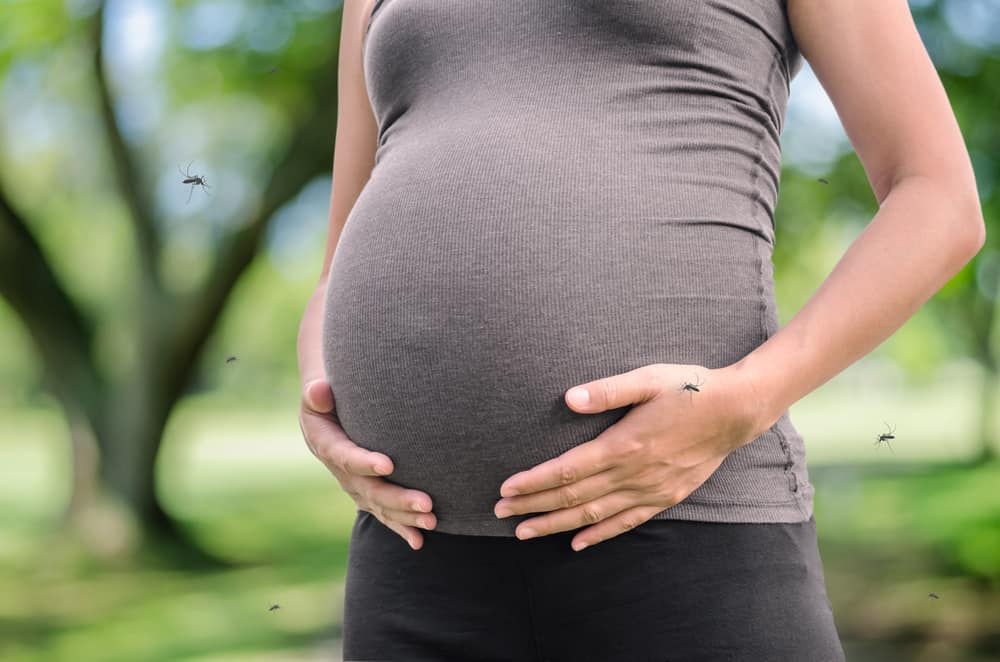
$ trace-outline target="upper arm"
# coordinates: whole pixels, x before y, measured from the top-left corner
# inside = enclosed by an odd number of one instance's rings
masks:
[[[819,0],[787,0],[788,19],[800,50],[833,103],[848,136],[862,164],[880,206],[897,180],[914,175],[930,177],[942,184],[963,204],[974,202],[976,210],[980,208],[970,159],[946,92],[916,28],[906,0],[838,0],[832,3]]]
[[[377,124],[368,96],[364,78],[362,56],[362,40],[374,0],[344,0],[338,58],[338,95],[331,198],[329,210],[329,221],[325,255],[320,280],[325,280],[341,231],[358,196],[365,185],[374,166],[377,135]]]

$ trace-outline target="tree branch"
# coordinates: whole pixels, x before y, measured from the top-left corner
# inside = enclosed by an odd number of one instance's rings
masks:
[[[157,269],[160,247],[160,240],[153,215],[153,206],[147,197],[141,184],[137,163],[123,137],[115,116],[114,105],[103,61],[104,45],[103,27],[104,23],[104,5],[102,1],[93,19],[93,34],[94,54],[93,67],[100,104],[100,115],[106,132],[112,159],[112,169],[119,189],[129,209],[144,282],[148,289],[159,293],[161,286]]]
[[[0,292],[24,323],[40,355],[46,386],[64,406],[74,409],[81,408],[93,425],[99,420],[103,384],[92,357],[93,326],[76,306],[50,267],[37,241],[0,186]]]

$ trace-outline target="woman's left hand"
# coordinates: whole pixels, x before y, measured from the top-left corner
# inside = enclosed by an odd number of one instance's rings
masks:
[[[500,487],[501,499],[494,508],[496,516],[544,512],[548,514],[522,521],[515,532],[521,540],[592,525],[576,534],[571,545],[577,551],[635,528],[659,512],[682,501],[713,474],[729,453],[751,441],[768,428],[751,380],[732,366],[711,370],[698,365],[654,364],[580,385],[589,395],[589,405],[575,401],[576,388],[567,391],[566,402],[575,412],[594,413],[634,404],[627,414],[596,437],[552,459],[508,478]]]

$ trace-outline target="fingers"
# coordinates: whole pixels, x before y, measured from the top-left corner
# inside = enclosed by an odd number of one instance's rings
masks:
[[[334,409],[334,400],[332,391],[328,382],[324,378],[311,381],[304,385],[303,392],[303,403],[315,412],[328,413]]]
[[[419,529],[433,530],[437,523],[436,516],[430,512],[430,497],[422,492],[393,484],[380,477],[371,477],[347,475],[341,477],[334,472],[344,489],[354,500],[360,509],[371,513],[381,522],[405,539],[413,550],[421,549],[423,537]]]
[[[619,491],[569,509],[559,510],[521,522],[516,529],[515,534],[520,540],[576,529],[584,526],[597,524],[624,511],[632,511],[637,505],[636,501],[644,495],[633,491]],[[615,522],[639,524],[636,520],[630,516],[623,521],[620,516]],[[589,543],[597,540],[588,540]]]
[[[418,512],[411,507],[415,504],[430,500],[424,493],[394,485],[381,478],[363,477],[357,479],[363,498],[354,498],[361,509],[370,512],[381,522],[401,536],[415,550],[421,549],[423,542],[423,536],[419,529],[432,530],[436,525],[436,516],[429,512]]]
[[[625,509],[612,516],[602,520],[596,524],[587,528],[576,536],[571,544],[572,548],[577,551],[617,536],[634,529],[649,520],[664,508],[657,506],[637,506],[632,508]]]
[[[349,439],[338,424],[326,417],[304,411],[300,416],[300,426],[307,445],[316,457],[343,483],[351,478],[364,479],[371,483],[362,485],[376,501],[391,509],[430,512],[433,506],[430,496],[421,491],[402,487],[381,479],[383,475],[389,475],[394,468],[391,459],[381,453],[370,451],[359,446]],[[355,498],[359,490],[347,485],[348,492]]]
[[[659,392],[662,372],[662,364],[655,364],[645,366],[620,374],[602,378],[578,385],[568,390],[564,395],[567,404],[577,410],[591,413],[595,413],[634,404],[638,404],[652,399]]]
[[[355,499],[361,509],[372,513],[377,519],[405,539],[412,549],[417,550],[422,547],[423,537],[419,529],[432,530],[436,525],[436,517],[433,513],[414,510],[413,506],[417,504],[425,504],[429,506],[429,497],[424,493],[392,484],[382,478],[374,477],[355,477],[354,484],[358,485],[359,492]]]
[[[394,522],[390,521],[385,521],[379,518],[386,526],[398,534],[415,550],[419,550],[423,544],[423,536],[417,529]]]
[[[326,380],[311,380],[304,386],[299,421],[304,440],[312,453],[323,463],[362,510],[370,512],[384,524],[403,538],[416,551],[423,546],[423,537],[419,528],[430,530],[437,526],[436,517],[431,511],[433,506],[430,496],[421,491],[402,487],[385,480],[382,476],[391,474],[394,468],[391,458],[381,453],[370,451],[358,445],[348,437],[332,414],[335,404],[332,392]]]
[[[346,473],[362,476],[381,476],[391,474],[394,468],[392,461],[385,454],[370,451],[359,446],[349,439],[343,432],[333,432],[329,438],[321,441],[317,448],[321,455],[320,459],[331,468],[335,467]],[[336,430],[340,430],[339,426],[332,425]]]
[[[363,476],[377,476],[390,474],[394,468],[392,461],[384,454],[367,450],[359,446],[349,439],[339,424],[327,415],[318,414],[304,408],[300,413],[300,425],[304,437],[312,453],[331,470]]]
[[[408,509],[404,510],[380,507],[372,505],[377,512],[371,511],[383,522],[389,521],[408,526],[428,530],[432,530],[436,525],[436,516],[431,513],[416,512]]]
[[[416,514],[430,513],[432,506],[430,496],[421,491],[400,486],[380,478],[367,477],[363,486],[367,490],[366,497],[371,501],[377,503],[380,507],[398,511],[412,512]]]
[[[574,447],[561,455],[522,472],[513,475],[501,484],[500,493],[502,497],[509,497],[537,492],[575,483],[587,477],[601,473],[616,466],[625,449],[634,447],[635,443],[616,443],[608,433],[603,433],[596,438]]]
[[[501,518],[517,514],[538,513],[549,512],[560,509],[569,509],[591,501],[620,489],[630,489],[629,485],[623,484],[619,478],[617,467],[613,467],[607,470],[575,482],[545,490],[528,493],[518,496],[502,498],[494,507],[494,514]]]

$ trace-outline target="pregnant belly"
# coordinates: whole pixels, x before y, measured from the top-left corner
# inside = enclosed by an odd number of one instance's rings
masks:
[[[363,204],[356,207],[341,236],[329,273],[323,332],[323,356],[342,427],[355,444],[390,456],[396,469],[386,480],[430,494],[441,532],[458,531],[463,521],[491,519],[502,481],[592,439],[625,415],[629,406],[595,414],[576,414],[565,405],[564,392],[575,385],[653,363],[695,363],[715,368],[734,362],[764,341],[769,280],[762,277],[758,238],[729,225],[652,220],[556,230],[549,219],[500,217],[460,221],[409,207],[405,215]],[[510,531],[526,516],[508,518]]]

